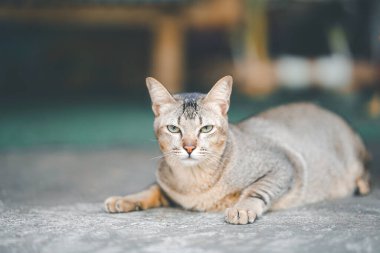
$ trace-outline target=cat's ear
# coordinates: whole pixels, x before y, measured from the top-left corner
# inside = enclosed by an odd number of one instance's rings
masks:
[[[225,76],[218,81],[207,94],[204,101],[207,103],[211,103],[216,105],[219,106],[221,111],[222,115],[226,115],[228,111],[230,103],[230,95],[231,97],[233,78],[230,76]]]
[[[168,91],[160,82],[155,79],[151,77],[147,77],[149,78],[146,78],[146,84],[151,98],[152,104],[152,110],[156,117],[160,115],[160,113],[164,111],[167,107],[176,103],[175,99],[173,97]]]

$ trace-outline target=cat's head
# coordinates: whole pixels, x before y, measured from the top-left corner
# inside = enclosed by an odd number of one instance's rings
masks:
[[[185,166],[195,166],[204,162],[218,162],[220,156],[223,152],[226,144],[228,132],[228,121],[227,114],[229,107],[233,80],[231,76],[225,76],[217,82],[207,94],[195,93],[186,93],[171,95],[165,87],[158,81],[153,78],[149,77],[146,80],[147,85],[152,102],[152,109],[155,116],[154,125],[154,130],[166,162],[172,166],[180,165]]]

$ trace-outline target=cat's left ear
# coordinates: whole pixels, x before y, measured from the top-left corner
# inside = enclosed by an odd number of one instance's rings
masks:
[[[151,77],[147,77],[149,78],[146,78],[146,84],[151,98],[152,104],[152,109],[156,117],[160,115],[161,113],[165,111],[165,109],[176,103],[175,99],[173,97],[169,92],[160,82],[155,79]]]
[[[226,115],[228,111],[230,103],[230,95],[231,97],[233,78],[230,76],[226,76],[222,78],[212,87],[212,88],[209,92],[204,99],[205,103],[211,103],[216,105],[220,108],[222,115]]]

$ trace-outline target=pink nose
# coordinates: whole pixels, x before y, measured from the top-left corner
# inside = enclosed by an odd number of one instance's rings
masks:
[[[194,146],[185,146],[183,147],[189,155],[191,154],[196,147]]]

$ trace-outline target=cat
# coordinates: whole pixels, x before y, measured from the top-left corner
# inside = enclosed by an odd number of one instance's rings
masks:
[[[339,198],[351,195],[356,191],[362,195],[368,194],[370,190],[370,176],[366,165],[369,155],[360,137],[339,116],[310,103],[297,103],[280,106],[245,120],[235,125],[228,123],[228,112],[233,81],[230,75],[219,80],[207,94],[189,93],[171,95],[161,83],[153,78],[147,77],[146,82],[152,102],[152,109],[155,116],[154,129],[163,156],[156,174],[157,183],[142,192],[122,197],[110,197],[105,202],[105,210],[111,213],[124,212],[174,205],[178,205],[185,209],[200,211],[224,211],[224,219],[229,224],[245,224],[252,223],[266,211],[285,209],[319,201]]]

